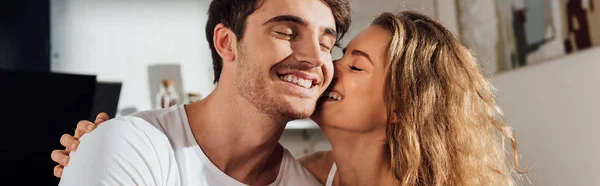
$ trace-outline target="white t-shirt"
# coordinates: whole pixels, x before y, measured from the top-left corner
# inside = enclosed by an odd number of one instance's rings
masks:
[[[165,109],[141,112],[129,116],[119,117],[105,122],[92,132],[82,137],[77,151],[71,153],[69,164],[64,170],[62,178],[59,185],[90,185],[152,185],[175,186],[179,185],[202,186],[206,185],[223,186],[236,186],[244,184],[230,177],[216,167],[203,152],[191,132],[186,113],[183,104]],[[313,175],[300,165],[285,148],[279,173],[275,182],[269,185],[293,185],[304,186],[320,184]]]

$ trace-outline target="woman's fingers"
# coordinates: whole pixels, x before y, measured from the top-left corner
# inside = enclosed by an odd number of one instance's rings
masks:
[[[93,123],[89,121],[85,120],[81,120],[77,125],[75,132],[75,136],[74,134],[75,139],[79,139],[84,134],[90,132],[94,129],[95,129],[96,125]]]
[[[65,150],[53,150],[51,154],[51,158],[52,160],[60,165],[65,166],[68,164],[69,158],[69,152]]]
[[[54,176],[58,178],[61,178],[63,170],[64,170],[64,166],[60,165],[56,165],[54,168]]]
[[[79,141],[72,136],[68,134],[63,134],[60,139],[60,144],[65,147],[67,151],[76,151],[77,147],[79,143]]]

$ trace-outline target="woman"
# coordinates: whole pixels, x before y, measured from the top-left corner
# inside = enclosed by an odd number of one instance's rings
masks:
[[[299,160],[324,185],[514,185],[512,170],[519,172],[515,138],[495,102],[493,87],[483,75],[473,56],[454,36],[439,23],[421,14],[408,11],[397,15],[385,13],[374,20],[371,26],[356,36],[344,50],[344,57],[335,62],[334,80],[322,99],[312,118],[321,128],[332,145],[332,151],[314,153]],[[512,143],[515,169],[512,169],[504,150],[504,137]],[[78,127],[75,137],[80,137],[88,126],[95,127],[90,123],[81,123]],[[100,120],[108,119],[104,114]]]
[[[502,138],[497,134],[502,134],[510,139],[515,152],[514,163],[518,166],[515,139],[494,100],[493,86],[485,78],[472,55],[454,36],[439,23],[423,15],[412,12],[403,12],[397,15],[385,13],[374,20],[371,26],[362,32],[349,43],[342,58],[335,63],[334,83],[326,95],[331,98],[324,100],[312,117],[320,126],[332,145],[332,151],[317,153],[305,157],[300,160],[319,180],[328,184],[332,181],[337,184],[348,185],[356,183],[360,185],[514,185],[510,166],[506,158]]]

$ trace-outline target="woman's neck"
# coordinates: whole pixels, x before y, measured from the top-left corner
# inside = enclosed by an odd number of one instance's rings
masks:
[[[335,174],[334,185],[389,185],[393,184],[394,178],[390,168],[390,163],[387,157],[387,145],[384,132],[374,133],[363,133],[343,131],[339,129],[324,128],[323,131],[331,143],[332,147],[332,157],[336,164],[337,168],[337,173]]]

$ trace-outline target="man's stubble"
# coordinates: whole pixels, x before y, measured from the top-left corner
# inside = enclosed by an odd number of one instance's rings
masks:
[[[268,86],[273,84],[270,80],[269,76],[265,76],[261,70],[261,59],[257,56],[262,55],[270,55],[268,54],[252,54],[244,43],[240,42],[238,46],[239,56],[237,60],[236,80],[235,85],[238,93],[252,105],[261,111],[277,119],[279,119],[291,121],[291,120],[307,118],[314,112],[315,104],[316,100],[310,100],[293,96],[287,96],[279,94],[279,92]],[[282,61],[279,61],[268,73],[278,66],[290,66],[288,65],[282,65],[284,61],[290,59],[286,58]]]

